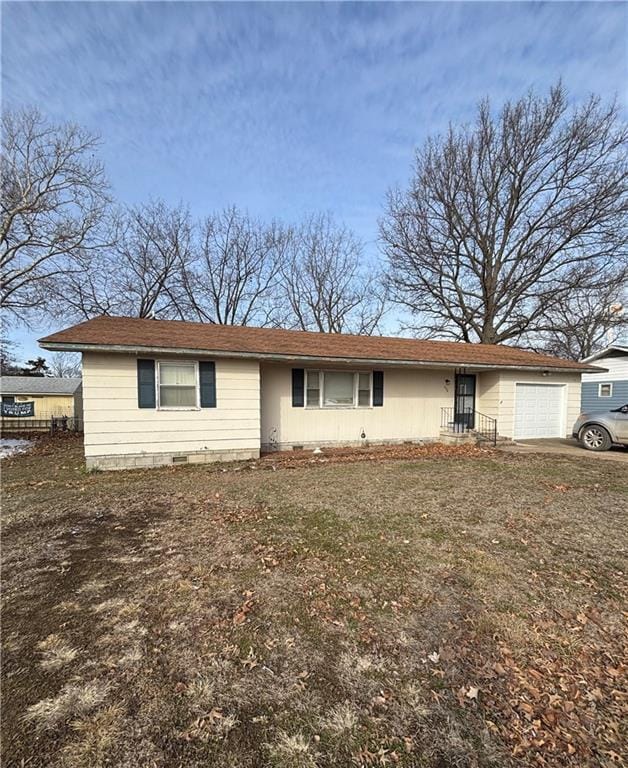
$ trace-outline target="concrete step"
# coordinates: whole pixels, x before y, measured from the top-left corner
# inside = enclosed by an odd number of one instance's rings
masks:
[[[496,439],[497,443],[513,443],[513,440],[511,438],[498,434]],[[492,438],[486,437],[485,435],[479,434],[473,430],[473,434],[475,434],[478,440],[492,442]]]
[[[441,441],[451,444],[480,443],[486,443],[493,444],[492,438],[488,437],[473,430],[461,432],[446,429],[442,429],[440,433]],[[498,434],[496,440],[497,444],[508,444],[513,443],[512,439]]]

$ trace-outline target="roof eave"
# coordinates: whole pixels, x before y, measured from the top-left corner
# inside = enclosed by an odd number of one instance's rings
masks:
[[[587,364],[594,361],[604,357],[610,353],[614,351],[624,352],[624,353],[628,354],[628,346],[620,345],[613,344],[600,351],[582,359],[580,362]]]
[[[279,362],[288,361],[343,363],[357,363],[365,365],[379,365],[434,368],[445,367],[464,367],[482,370],[502,370],[557,371],[575,373],[592,372],[603,369],[588,365],[560,366],[548,364],[539,365],[464,362],[451,360],[433,361],[426,361],[391,359],[273,353],[230,351],[193,348],[182,348],[130,345],[113,345],[49,341],[42,339],[38,341],[41,347],[53,351],[126,353],[131,354],[166,354],[199,355],[211,357],[254,359]]]
[[[69,392],[61,392],[39,391],[20,391],[2,388],[1,394],[6,395],[35,396],[41,396],[52,397],[56,396],[61,397],[68,397],[73,396],[76,392],[76,390]]]

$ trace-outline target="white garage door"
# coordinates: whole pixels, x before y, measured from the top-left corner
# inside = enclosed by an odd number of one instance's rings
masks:
[[[515,422],[514,439],[557,437],[564,437],[563,418],[564,407],[563,402],[564,387],[560,385],[532,384],[516,384],[515,403]]]

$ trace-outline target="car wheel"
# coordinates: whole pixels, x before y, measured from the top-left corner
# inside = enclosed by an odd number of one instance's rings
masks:
[[[607,430],[600,426],[596,425],[590,425],[583,428],[580,433],[580,440],[585,449],[595,451],[604,451],[610,449],[612,442],[610,435]]]

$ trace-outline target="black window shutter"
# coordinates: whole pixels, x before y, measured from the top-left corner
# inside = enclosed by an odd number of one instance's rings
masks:
[[[373,371],[373,406],[383,406],[384,388],[384,371]]]
[[[200,402],[201,408],[216,408],[216,388],[215,365],[214,361],[199,361],[199,367],[200,389]]]
[[[154,409],[156,405],[155,378],[155,361],[146,359],[137,359],[137,366],[138,402],[138,408],[149,408]]]
[[[296,368],[292,368],[292,407],[304,407],[304,369]]]

